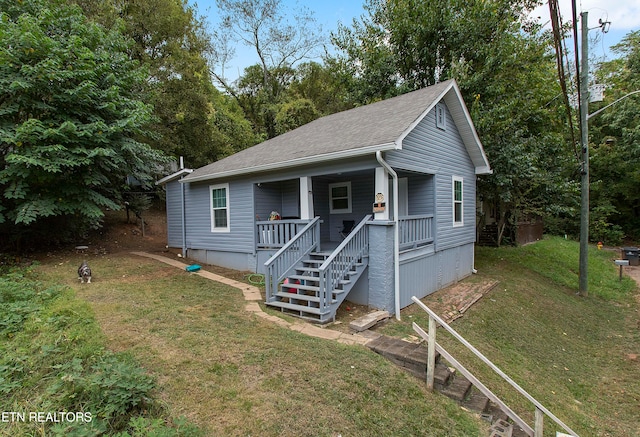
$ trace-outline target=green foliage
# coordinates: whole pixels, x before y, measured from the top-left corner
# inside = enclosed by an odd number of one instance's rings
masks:
[[[344,75],[344,71],[331,59],[325,59],[325,66],[315,62],[310,62],[301,64],[295,69],[295,73],[288,91],[293,98],[297,97],[310,100],[321,115],[327,115],[353,108],[353,103],[348,96],[345,84],[352,80],[352,77]]]
[[[151,208],[153,201],[152,197],[148,194],[137,192],[129,193],[125,196],[126,200],[126,209],[133,211],[140,218],[141,214]]]
[[[608,246],[620,245],[625,235],[621,226],[612,223],[612,216],[616,215],[617,211],[611,204],[598,204],[590,209],[590,240],[595,241],[599,241]]]
[[[76,357],[70,361],[51,366],[56,374],[55,380],[48,388],[48,392],[56,398],[56,404],[68,411],[74,411],[80,406],[91,412],[94,419],[110,423],[112,427],[120,428],[127,423],[130,414],[135,413],[148,406],[150,402],[150,391],[154,388],[155,384],[152,378],[132,360],[124,355],[113,355],[109,353],[102,353],[93,364],[84,363],[82,359]]]
[[[198,428],[191,424],[183,417],[176,419],[173,427],[167,427],[164,421],[160,419],[151,419],[143,417],[132,417],[129,424],[130,432],[115,433],[114,437],[198,437],[204,435]]]
[[[500,241],[507,234],[504,229],[515,226],[522,215],[545,215],[555,203],[564,204],[573,193],[568,178],[575,163],[571,161],[571,150],[566,150],[561,113],[555,103],[560,90],[557,84],[554,59],[550,55],[551,41],[538,25],[527,22],[524,12],[535,3],[527,0],[475,1],[383,1],[371,0],[366,5],[369,15],[354,23],[352,29],[342,25],[332,39],[340,51],[334,62],[356,79],[347,83],[351,95],[363,104],[451,78],[457,80],[494,173],[480,178],[480,191],[486,208],[496,211]]]
[[[305,99],[299,99],[285,103],[281,106],[275,118],[275,126],[277,134],[282,134],[308,123],[316,119],[320,116],[312,101]]]
[[[90,420],[47,424],[51,435],[80,436],[130,430],[139,436],[146,429],[153,435],[181,436],[198,435],[197,429],[180,418],[173,427],[157,415],[161,412],[152,397],[155,380],[129,356],[124,354],[114,354],[105,350],[100,330],[87,304],[75,299],[70,291],[58,286],[45,289],[30,270],[17,270],[0,279],[0,320],[3,331],[0,335],[0,408],[4,411],[16,411],[16,405],[30,405],[34,411],[53,411],[84,412],[89,414]],[[12,430],[12,435],[27,435],[23,427]],[[29,424],[17,423],[13,426],[29,427]]]
[[[59,287],[48,288],[44,289],[39,283],[34,282],[25,287],[25,273],[19,270],[15,270],[0,277],[0,339],[11,338],[14,334],[22,329],[26,319],[33,314],[38,312],[42,306],[58,296],[62,289]]]
[[[640,193],[637,188],[640,181],[640,101],[638,94],[626,98],[590,120],[591,158],[590,164],[591,190],[591,203],[593,207],[608,210],[608,223],[622,230],[626,236],[635,239],[640,238]],[[600,65],[596,72],[599,82],[607,85],[604,103],[592,104],[591,113],[613,102],[640,88],[640,31],[630,32],[614,49],[622,56],[620,58]],[[598,226],[602,223],[592,221],[592,225]],[[591,231],[598,232],[599,228]]]
[[[6,210],[1,214],[8,219],[4,230],[18,236],[51,218],[61,217],[92,227],[98,226],[105,208],[118,209],[120,194],[125,179],[129,174],[149,187],[153,181],[153,173],[164,159],[160,153],[141,141],[150,134],[145,128],[151,120],[152,107],[142,101],[141,89],[148,75],[128,55],[129,45],[116,28],[108,30],[88,21],[78,8],[57,1],[25,0],[17,3],[3,0],[0,5],[3,12],[0,24],[0,44],[7,49],[0,51],[0,115],[0,193]]]

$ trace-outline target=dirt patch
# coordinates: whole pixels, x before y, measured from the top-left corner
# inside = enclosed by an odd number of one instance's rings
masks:
[[[167,222],[164,207],[158,205],[145,212],[144,217],[145,221],[144,234],[142,228],[141,221],[132,214],[128,222],[126,211],[107,211],[105,215],[104,224],[102,228],[90,235],[88,239],[80,244],[88,246],[88,254],[118,254],[123,252],[140,251],[155,253],[168,253],[167,242]]]

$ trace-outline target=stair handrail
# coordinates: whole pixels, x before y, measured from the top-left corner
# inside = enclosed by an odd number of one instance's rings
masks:
[[[429,314],[429,334],[425,333],[416,323],[413,323],[414,330],[428,341],[427,384],[431,389],[433,386],[435,363],[435,350],[437,346],[442,352],[444,349],[436,343],[436,323],[444,328],[473,353],[535,406],[535,428],[533,429],[509,409],[506,413],[523,429],[530,435],[537,437],[543,437],[543,414],[547,415],[557,424],[574,437],[579,437],[579,435],[565,424],[508,376],[444,321],[440,317],[421,301],[416,296],[412,296],[412,301]],[[463,373],[470,373],[448,354],[447,360]],[[488,390],[482,384],[477,388]],[[501,401],[501,406],[505,406]]]
[[[268,303],[273,297],[273,295],[277,290],[278,285],[295,266],[300,261],[319,245],[320,237],[320,231],[319,227],[320,217],[315,217],[288,242],[266,261],[264,265],[267,274],[265,278],[265,299]]]
[[[366,225],[371,219],[373,215],[370,214],[365,216],[323,263],[319,268],[319,285],[320,305],[321,309],[326,309],[330,307],[332,298],[331,293],[336,288],[341,277],[347,273],[355,263],[357,258],[364,255],[368,247],[368,238]],[[350,262],[343,265],[340,271],[336,272],[332,272],[336,259],[348,248],[354,245],[355,241],[359,245],[355,247]]]

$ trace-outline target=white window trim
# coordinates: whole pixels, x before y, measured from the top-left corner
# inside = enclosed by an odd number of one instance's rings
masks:
[[[230,212],[229,189],[229,183],[223,184],[213,185],[209,186],[210,213],[211,223],[211,232],[230,232]],[[214,218],[213,195],[213,190],[221,189],[225,189],[226,199],[226,209],[227,227],[216,227]]]
[[[442,130],[446,130],[446,113],[444,105],[440,103],[436,105],[435,118],[436,116],[436,127]]]
[[[333,183],[329,184],[329,198],[330,214],[337,214],[352,213],[352,203],[351,186],[351,182],[350,181],[346,182]],[[334,209],[333,204],[334,199],[332,194],[335,187],[347,187],[347,193],[348,207],[340,209]]]
[[[453,227],[459,227],[464,226],[464,178],[456,176],[452,176],[452,219]],[[460,182],[461,186],[461,193],[462,197],[460,201],[456,201],[455,194],[455,190],[456,182]],[[455,211],[456,209],[456,203],[460,203],[461,207],[460,208],[461,214],[460,221],[456,221]]]

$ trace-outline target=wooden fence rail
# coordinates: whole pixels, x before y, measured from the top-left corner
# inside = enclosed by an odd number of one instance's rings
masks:
[[[415,331],[428,342],[427,381],[427,386],[433,388],[435,364],[435,354],[436,350],[482,392],[486,396],[495,403],[518,425],[529,435],[533,437],[543,437],[543,423],[544,415],[548,416],[557,424],[573,436],[579,437],[577,433],[572,430],[539,402],[516,383],[465,339],[415,296],[411,299],[429,315],[429,332],[427,333],[414,322],[413,327]],[[436,342],[436,329],[438,323],[445,329],[509,384],[535,406],[535,420],[534,429],[530,426],[505,404]]]

